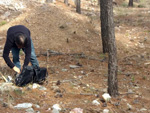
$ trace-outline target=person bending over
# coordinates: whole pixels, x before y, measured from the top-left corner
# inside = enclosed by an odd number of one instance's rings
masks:
[[[34,47],[32,40],[30,36],[30,30],[26,27],[22,25],[15,25],[17,26],[13,26],[9,28],[7,32],[7,36],[3,52],[3,57],[7,65],[16,72],[20,74],[21,72],[21,66],[19,58],[19,54],[21,49],[23,50],[25,54],[25,58],[24,62],[23,67],[28,65],[30,61],[33,67],[34,66],[39,66],[38,60],[37,60]],[[9,55],[10,51],[12,51],[13,58],[13,62],[10,60]]]

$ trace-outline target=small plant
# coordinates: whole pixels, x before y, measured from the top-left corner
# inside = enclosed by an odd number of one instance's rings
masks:
[[[8,22],[4,21],[1,21],[0,24],[0,26],[4,25]]]
[[[144,79],[142,80],[146,80],[146,76],[141,77]]]
[[[120,5],[123,7],[128,7],[128,4],[125,2],[124,2]]]
[[[139,4],[138,7],[139,8],[143,8],[146,7],[142,4]]]
[[[104,53],[100,54],[100,58],[105,58],[106,56],[106,54],[102,54]]]
[[[135,81],[135,77],[133,76],[132,75],[131,81],[134,82]]]

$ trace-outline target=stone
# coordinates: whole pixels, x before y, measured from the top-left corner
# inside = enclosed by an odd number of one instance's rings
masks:
[[[61,112],[61,108],[59,104],[55,104],[51,107],[53,108],[52,113],[59,113],[60,110]]]
[[[25,112],[30,113],[35,113],[34,109],[33,108],[29,108],[25,110],[27,111]]]
[[[103,112],[104,113],[109,113],[109,110],[108,109],[104,109]]]
[[[131,110],[132,109],[132,105],[131,105],[128,103],[127,102],[128,110]]]
[[[68,71],[68,69],[62,69],[63,73],[64,72]]]
[[[148,110],[145,108],[141,108],[140,111],[143,112]]]
[[[83,109],[79,108],[75,108],[68,113],[83,113]]]
[[[69,65],[70,68],[73,69],[81,67],[82,66],[74,65]]]
[[[13,91],[16,89],[18,89],[18,87],[14,86],[13,83],[6,82],[4,83],[0,83],[0,92]]]
[[[102,96],[105,101],[108,102],[110,101],[111,97],[108,93],[104,93]]]
[[[93,99],[92,104],[97,106],[101,104],[97,101],[99,100],[94,100]]]
[[[14,108],[19,109],[24,109],[31,108],[32,107],[32,103],[23,103],[19,104],[18,103],[15,107],[14,105]]]

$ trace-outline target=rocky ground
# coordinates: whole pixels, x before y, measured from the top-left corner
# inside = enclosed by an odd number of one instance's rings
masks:
[[[37,56],[41,67],[47,67],[49,73],[46,81],[43,85],[31,84],[25,87],[21,88],[9,83],[5,83],[4,79],[1,76],[0,85],[0,108],[2,113],[30,113],[34,112],[41,113],[47,113],[52,112],[57,113],[54,108],[58,108],[61,113],[75,113],[73,110],[79,113],[101,113],[108,110],[112,113],[149,113],[150,111],[149,103],[150,99],[149,95],[150,93],[150,70],[149,72],[150,56],[149,48],[150,40],[150,19],[150,10],[148,6],[150,6],[150,2],[148,1],[135,2],[135,8],[127,8],[127,1],[116,0],[117,5],[114,6],[114,13],[115,29],[118,54],[118,82],[120,95],[116,98],[111,98],[111,101],[105,102],[101,95],[107,92],[107,61],[108,59],[107,54],[102,54],[102,48],[100,30],[100,20],[99,7],[95,1],[86,0],[82,2],[82,14],[76,14],[74,3],[70,1],[69,7],[67,6],[60,0],[53,3],[44,3],[44,1],[36,1],[27,0],[26,2],[22,2],[15,0],[1,0],[0,4],[0,53],[2,53],[6,37],[6,33],[8,28],[13,25],[20,24],[27,26],[31,30],[31,34],[34,44]],[[14,79],[14,73],[5,63],[2,57],[0,57],[0,71],[6,78],[11,75]],[[21,61],[23,64],[24,54],[21,52]],[[47,51],[49,51],[49,56],[47,56]]]

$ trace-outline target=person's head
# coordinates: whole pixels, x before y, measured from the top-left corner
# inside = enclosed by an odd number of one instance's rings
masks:
[[[27,40],[27,37],[22,33],[18,33],[15,37],[15,44],[16,44],[18,48],[24,48]]]

